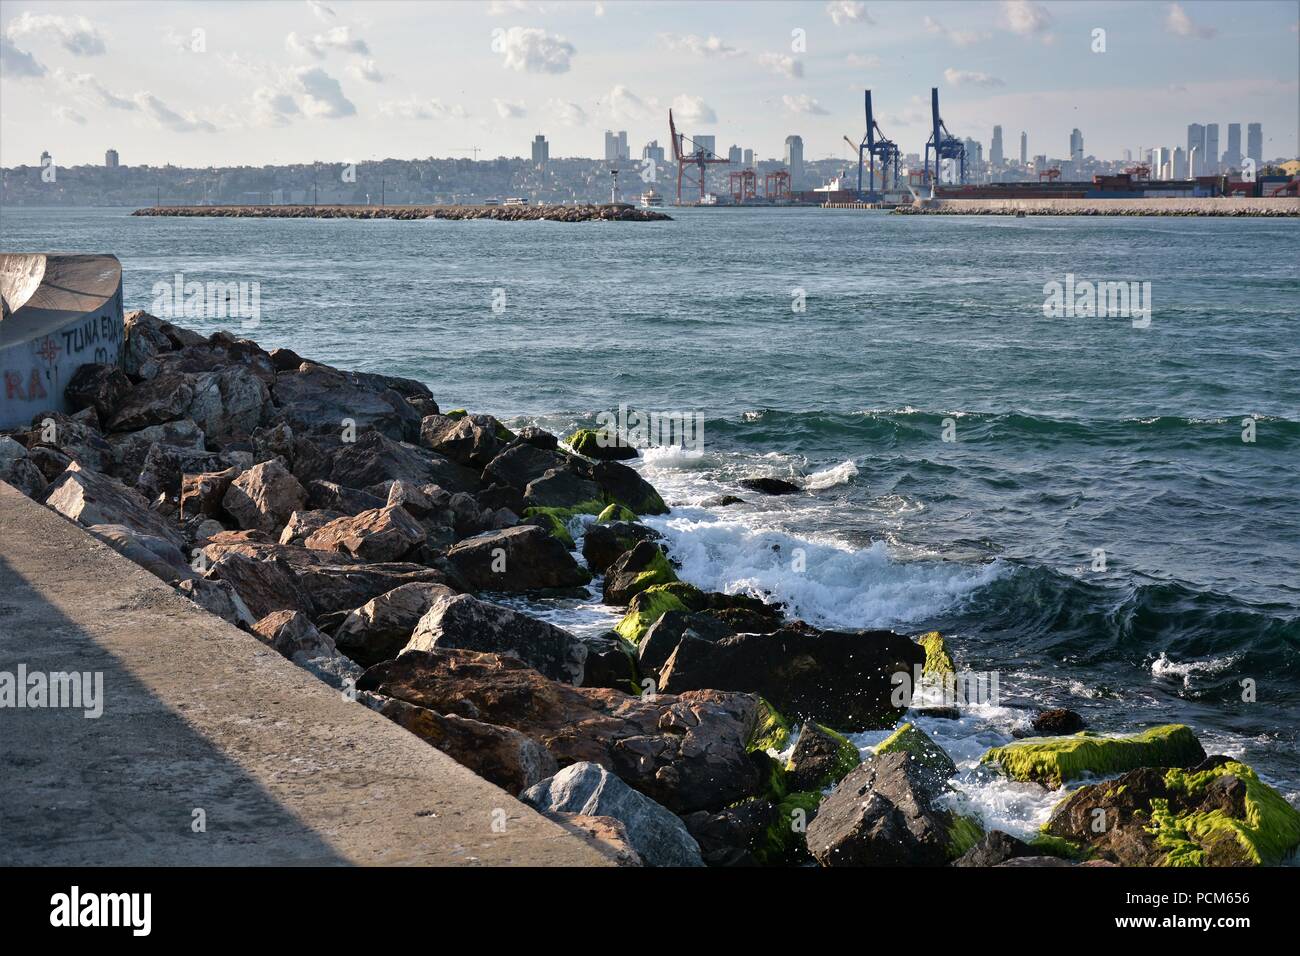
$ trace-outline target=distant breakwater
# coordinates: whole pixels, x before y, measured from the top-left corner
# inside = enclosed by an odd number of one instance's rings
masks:
[[[1300,217],[1300,198],[1282,197],[1256,198],[1214,197],[1194,198],[1152,198],[1119,199],[943,199],[920,206],[900,206],[894,210],[894,214],[913,215],[1005,215],[1148,216],[1272,217]]]
[[[535,205],[486,206],[470,205],[380,206],[325,205],[159,206],[141,208],[133,212],[134,216],[263,218],[335,218],[415,220],[432,218],[453,220],[488,219],[508,221],[539,220],[570,222],[597,221],[671,221],[671,217],[663,213],[622,204],[585,204],[581,205]]]

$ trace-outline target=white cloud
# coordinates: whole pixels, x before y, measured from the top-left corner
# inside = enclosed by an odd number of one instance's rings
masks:
[[[33,55],[20,49],[4,36],[0,36],[0,76],[20,79],[25,78],[38,78],[43,76],[47,73],[47,69],[35,59]]]
[[[358,80],[376,83],[384,83],[385,76],[378,68],[373,58],[355,60],[348,68],[348,73]]]
[[[609,95],[609,112],[614,120],[640,120],[648,118],[651,114],[651,108],[643,100],[624,85],[620,84],[614,86]]]
[[[1169,7],[1165,23],[1167,31],[1176,35],[1186,37],[1194,37],[1202,39],[1209,39],[1215,36],[1218,31],[1214,28],[1195,24],[1179,3],[1172,3]]]
[[[951,86],[956,87],[972,86],[985,87],[997,87],[1005,85],[1003,80],[995,76],[981,72],[958,70],[950,67],[944,70],[945,81]]]
[[[743,51],[726,43],[716,36],[703,37],[692,34],[680,35],[662,32],[658,37],[660,42],[670,50],[708,58],[728,58],[742,55]]]
[[[1021,36],[1038,37],[1046,43],[1053,42],[1049,31],[1053,19],[1044,6],[1029,0],[1004,0],[1003,7],[1005,28]]]
[[[526,116],[526,107],[522,102],[518,102],[493,98],[492,101],[499,117],[503,119],[516,119]]]
[[[336,17],[334,10],[318,0],[306,0],[308,6],[317,19],[326,23],[332,22]]]
[[[549,99],[546,105],[548,110],[555,119],[566,126],[575,126],[584,125],[587,121],[587,114],[580,106],[572,102],[555,99]]]
[[[785,54],[768,52],[761,54],[758,58],[760,65],[773,72],[791,78],[801,78],[804,74],[802,61],[792,56]]]
[[[55,37],[68,52],[78,56],[94,56],[106,53],[104,37],[94,25],[83,16],[74,18],[55,15],[37,15],[26,11],[10,22],[6,33],[11,40],[30,35]]]
[[[828,115],[828,111],[819,104],[817,100],[807,95],[783,95],[782,101],[787,111],[795,114],[810,115]]]
[[[559,36],[538,28],[511,27],[500,36],[501,52],[504,56],[503,65],[507,68],[522,72],[558,74],[568,72],[571,65],[570,61],[576,50],[574,46]]]
[[[859,23],[873,26],[876,22],[868,14],[865,3],[860,0],[833,0],[826,6],[826,13],[836,25]]]
[[[368,45],[364,39],[352,35],[350,25],[339,25],[309,38],[300,38],[296,32],[289,33],[285,40],[286,49],[297,55],[323,59],[331,50],[362,55],[368,55],[370,51]]]
[[[73,108],[66,106],[58,106],[52,111],[52,115],[61,123],[73,125],[86,125],[87,121],[86,117],[78,111]]]
[[[712,124],[717,122],[717,114],[701,97],[683,94],[676,97],[671,104],[674,112],[674,119],[689,123],[702,124]]]
[[[72,89],[75,94],[84,101],[96,107],[133,111],[138,109],[137,103],[110,90],[90,73],[68,74],[61,70],[56,70],[55,76],[57,80]]]
[[[873,54],[863,55],[855,53],[851,53],[846,56],[846,61],[852,66],[866,68],[879,68],[882,62],[879,56]]]
[[[488,5],[486,13],[490,16],[500,16],[510,13],[525,12],[527,9],[527,4],[521,0],[491,0]]]
[[[216,132],[215,126],[206,120],[200,119],[192,112],[188,112],[183,115],[170,108],[160,99],[148,91],[143,91],[136,94],[135,99],[141,110],[159,125],[171,131],[180,133],[199,132]]]
[[[271,87],[261,87],[254,92],[252,99],[251,121],[253,125],[261,127],[281,127],[287,125],[292,117],[300,115],[300,111],[294,98],[290,93]]]
[[[436,98],[424,100],[411,97],[404,100],[381,103],[379,108],[382,115],[405,120],[429,120],[464,119],[469,115],[462,105],[446,105]]]
[[[923,23],[925,28],[928,32],[947,38],[954,46],[965,47],[990,38],[990,34],[985,33],[957,30],[944,25],[930,16],[925,16]]]
[[[293,76],[300,94],[298,105],[302,112],[309,117],[331,118],[342,118],[356,114],[356,107],[343,93],[339,82],[319,67],[303,67],[294,71]]]

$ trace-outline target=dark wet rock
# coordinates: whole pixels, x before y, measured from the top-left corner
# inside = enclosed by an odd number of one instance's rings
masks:
[[[698,811],[686,815],[681,819],[699,845],[704,862],[710,866],[754,866],[759,864],[752,851],[760,844],[767,828],[777,822],[777,806],[767,799],[754,798],[714,812]]]
[[[506,445],[502,438],[506,431],[501,423],[491,415],[466,415],[455,418],[441,415],[430,415],[423,419],[420,426],[420,444],[462,465],[481,471],[499,452]]]
[[[108,420],[133,386],[120,367],[115,364],[88,363],[78,367],[64,391],[65,398],[74,411],[93,406],[101,420]]]
[[[819,791],[836,784],[861,762],[858,749],[845,737],[812,721],[805,721],[800,731],[798,741],[786,767],[787,786],[793,791]]]
[[[292,512],[304,510],[307,495],[305,489],[277,459],[258,464],[244,472],[232,481],[222,500],[222,506],[244,530],[254,528],[269,532],[278,532],[287,522]]]
[[[618,461],[634,459],[638,457],[637,448],[620,440],[618,434],[604,430],[580,429],[565,439],[565,443],[580,455],[597,460]]]
[[[653,586],[673,583],[679,580],[658,544],[642,540],[631,550],[623,554],[607,569],[603,589],[603,603],[618,606],[627,605],[635,595]]]
[[[610,461],[596,462],[592,469],[592,476],[601,489],[606,503],[617,503],[640,515],[655,515],[668,513],[668,508],[656,490],[633,469],[618,462]]]
[[[732,636],[735,632],[726,624],[708,612],[690,612],[672,610],[664,613],[645,634],[636,646],[640,670],[647,674],[657,675],[676,649],[684,634],[689,632],[694,638],[707,641],[715,641]]]
[[[447,559],[476,590],[507,591],[516,592],[565,589],[583,586],[590,581],[590,574],[578,565],[562,543],[541,529],[533,526],[520,526],[484,534],[459,542],[448,551]]]
[[[601,487],[582,475],[575,467],[567,464],[561,467],[550,469],[541,476],[529,482],[524,491],[524,508],[552,508],[575,509],[597,512],[602,508]]]
[[[636,648],[613,631],[597,635],[578,636],[586,646],[587,654],[582,686],[612,688],[634,693],[639,674],[635,661]]]
[[[961,718],[960,710],[956,707],[944,706],[935,706],[931,707],[920,707],[912,708],[910,713],[917,717],[925,717],[938,719],[957,720]]]
[[[348,515],[355,515],[365,511],[384,507],[387,503],[386,499],[359,489],[347,487],[332,481],[318,479],[309,483],[307,487],[308,494],[307,505],[313,510],[326,510]]]
[[[72,462],[62,474],[45,491],[42,503],[85,527],[96,525],[120,525],[140,534],[162,539],[178,547],[184,544],[182,537],[170,523],[149,508],[148,502],[138,493],[113,479]]]
[[[586,528],[583,538],[583,556],[592,572],[596,574],[603,574],[620,556],[636,547],[639,541],[662,541],[663,535],[651,528],[637,522],[619,521],[606,524],[592,524]]]
[[[526,426],[517,432],[517,438],[526,443],[542,449],[554,450],[558,448],[558,437],[536,426]]]
[[[419,706],[513,728],[542,742],[561,766],[582,761],[598,762],[629,784],[675,812],[718,809],[760,792],[766,778],[746,748],[757,721],[757,699],[751,695],[707,691],[640,698],[613,689],[577,687],[548,679],[514,657],[460,650],[435,650],[430,652],[410,651],[369,669],[357,687],[402,699]]]
[[[745,504],[745,500],[733,495],[721,495],[708,498],[700,503],[700,507],[725,507],[737,504]]]
[[[475,497],[480,507],[486,510],[495,510],[506,509],[518,516],[523,514],[525,508],[522,490],[501,484],[492,484],[476,493]]]
[[[483,470],[481,480],[483,485],[497,484],[511,487],[523,492],[531,481],[541,477],[551,469],[563,468],[570,459],[557,451],[538,447],[527,442],[515,441],[493,458]]]
[[[583,683],[587,646],[571,634],[544,621],[499,605],[480,600],[468,594],[445,594],[436,598],[416,626],[404,651],[430,651],[434,649],[458,649],[494,653],[517,658],[550,679],[579,685]]]
[[[436,484],[449,492],[475,492],[478,488],[478,477],[474,472],[434,452],[406,443],[393,440],[378,432],[367,432],[354,442],[344,443],[334,457],[329,480],[353,488],[364,488],[391,480],[405,480],[417,485]]]
[[[514,795],[554,774],[558,768],[554,759],[539,742],[515,730],[452,714],[446,715],[403,701],[381,695],[361,692],[360,701],[432,745],[475,773]]]
[[[951,864],[956,867],[983,867],[996,866],[1014,858],[1037,857],[1041,851],[1006,833],[998,830],[991,830],[977,844]]]
[[[891,674],[909,673],[924,662],[924,652],[908,638],[888,631],[835,632],[788,627],[769,634],[743,633],[712,642],[685,635],[660,672],[660,689],[668,694],[705,687],[759,693],[790,719],[812,719],[848,731],[892,727],[904,711],[892,704]]]
[[[365,667],[394,658],[405,648],[420,621],[439,598],[452,596],[456,593],[446,585],[434,583],[414,583],[403,585],[376,597],[348,613],[334,632],[335,642],[342,652]]]
[[[523,792],[519,798],[542,811],[575,812],[613,817],[623,824],[632,845],[647,865],[660,867],[703,866],[699,846],[678,817],[645,795],[633,789],[600,765],[588,761],[574,764]]]
[[[1063,708],[1045,710],[1036,715],[1033,721],[1033,729],[1036,733],[1050,736],[1074,734],[1086,728],[1086,724],[1081,716],[1077,712]]]
[[[774,496],[794,494],[802,490],[799,486],[783,479],[768,477],[742,479],[739,483],[742,487],[765,494]]]
[[[286,348],[277,348],[270,351],[269,357],[275,371],[295,371],[303,364],[303,359],[293,350]]]

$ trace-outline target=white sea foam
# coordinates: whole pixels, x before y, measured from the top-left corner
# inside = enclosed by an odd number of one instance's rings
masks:
[[[1190,688],[1194,677],[1200,675],[1211,675],[1219,673],[1231,667],[1237,658],[1231,656],[1201,661],[1176,662],[1170,659],[1164,651],[1151,663],[1151,672],[1154,677],[1162,679],[1181,680],[1185,688]]]
[[[859,472],[855,464],[851,461],[846,461],[838,465],[816,472],[809,476],[804,483],[805,490],[818,491],[849,483]]]

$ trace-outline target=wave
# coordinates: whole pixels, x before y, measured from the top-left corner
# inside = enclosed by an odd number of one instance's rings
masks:
[[[859,473],[857,466],[851,461],[846,461],[838,465],[818,471],[808,476],[803,485],[806,490],[813,491],[824,490],[851,482]]]

